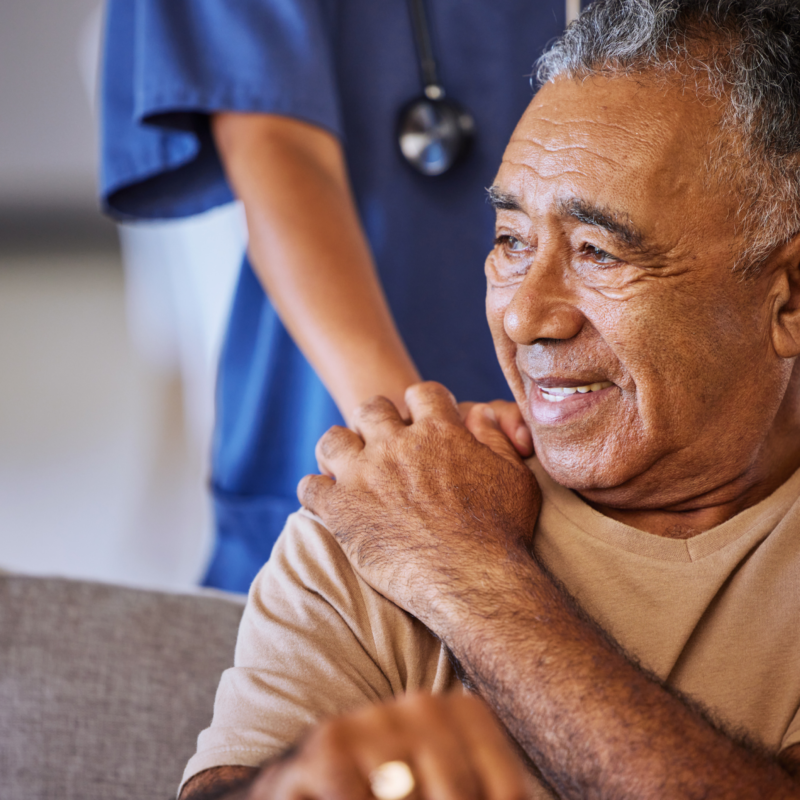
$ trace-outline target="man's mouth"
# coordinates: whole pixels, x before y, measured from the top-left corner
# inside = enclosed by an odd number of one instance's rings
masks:
[[[539,386],[543,399],[552,403],[557,403],[566,400],[568,397],[577,393],[582,394],[586,394],[599,391],[614,385],[609,381],[603,381],[579,386],[563,387],[546,387]]]

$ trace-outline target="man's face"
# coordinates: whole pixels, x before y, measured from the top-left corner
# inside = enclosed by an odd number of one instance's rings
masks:
[[[487,313],[501,364],[533,434],[537,454],[548,472],[559,482],[599,502],[626,507],[690,507],[698,497],[742,476],[757,457],[777,413],[790,370],[775,354],[769,337],[773,308],[769,269],[762,278],[746,282],[731,271],[741,242],[733,229],[738,199],[725,187],[709,186],[705,166],[711,140],[717,133],[718,108],[679,90],[631,80],[591,78],[581,82],[561,79],[539,91],[511,138],[492,192],[497,212],[497,243],[487,259]]]

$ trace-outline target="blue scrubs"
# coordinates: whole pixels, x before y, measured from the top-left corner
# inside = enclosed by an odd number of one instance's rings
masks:
[[[493,217],[482,192],[492,181],[508,138],[532,95],[528,76],[539,53],[564,27],[564,0],[428,0],[427,7],[441,79],[448,95],[472,111],[478,132],[470,155],[449,174],[434,178],[419,176],[401,159],[394,130],[399,109],[422,91],[407,0],[109,0],[102,103],[101,197],[105,210],[119,218],[172,218],[198,213],[233,199],[210,135],[208,114],[218,110],[276,113],[301,119],[333,132],[342,141],[357,205],[390,305],[403,338],[423,377],[443,382],[459,399],[484,400],[511,396],[497,362],[485,319],[483,261],[492,243]],[[314,444],[329,426],[343,423],[334,403],[285,330],[245,258],[219,368],[212,479],[217,527],[216,547],[206,584],[243,592],[268,556],[288,514],[297,509],[296,482],[315,469]]]

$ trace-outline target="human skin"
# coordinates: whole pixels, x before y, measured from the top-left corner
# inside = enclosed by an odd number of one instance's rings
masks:
[[[672,88],[624,78],[609,81],[593,78],[578,82],[560,80],[541,89],[515,132],[495,184],[498,242],[487,261],[487,311],[499,358],[535,438],[538,457],[556,479],[580,492],[602,512],[656,535],[686,537],[709,529],[768,495],[800,465],[800,236],[775,249],[755,278],[745,281],[731,272],[742,241],[735,227],[737,200],[728,186],[709,185],[704,166],[719,109]],[[406,392],[411,425],[387,399],[373,399],[354,414],[355,431],[333,428],[317,445],[322,476],[307,476],[298,489],[301,502],[324,520],[357,571],[375,589],[420,619],[451,649],[473,684],[559,795],[578,798],[800,798],[800,745],[776,758],[726,734],[689,702],[631,663],[612,640],[589,619],[529,552],[540,498],[535,479],[502,436],[494,415],[475,405],[464,424],[447,391],[427,383]],[[541,392],[585,383],[610,383],[602,390],[549,403]]]
[[[202,772],[188,782],[180,797],[207,800],[224,796],[228,800],[302,800],[374,800],[368,777],[380,764],[401,758],[413,765],[416,789],[413,796],[446,800],[523,800],[527,795],[528,779],[516,754],[494,716],[479,698],[458,693],[435,696],[418,692],[381,705],[369,705],[354,713],[324,722],[312,731],[295,753],[277,760],[262,770],[240,767],[225,767]]]
[[[732,270],[743,241],[735,226],[738,200],[729,187],[709,183],[704,166],[720,109],[677,89],[640,80],[591,78],[583,81],[560,80],[540,90],[513,136],[495,184],[498,242],[487,261],[487,312],[501,363],[534,435],[537,455],[556,480],[577,490],[604,513],[657,535],[685,537],[707,530],[767,496],[800,465],[800,383],[795,362],[800,351],[800,236],[775,249],[756,277],[745,281]],[[414,422],[406,426],[389,403],[376,399],[359,411],[354,432],[332,429],[317,446],[323,476],[308,476],[298,489],[301,502],[322,517],[361,576],[383,594],[416,616],[448,645],[478,689],[551,784],[565,797],[800,797],[800,747],[789,748],[779,761],[728,736],[688,702],[636,667],[577,607],[528,551],[539,503],[531,473],[497,442],[495,424],[474,408],[468,434],[442,388],[423,384],[405,395]],[[605,389],[549,403],[541,391],[607,381]]]
[[[631,81],[591,79],[584,84],[565,80],[545,87],[534,100],[507,149],[496,183],[498,245],[487,259],[487,314],[504,372],[533,434],[539,460],[556,481],[576,490],[605,514],[652,533],[687,536],[710,528],[771,493],[800,465],[796,392],[787,390],[795,365],[797,310],[792,292],[799,243],[796,239],[774,252],[758,280],[745,281],[730,268],[745,242],[735,228],[738,199],[725,187],[706,185],[704,165],[720,109],[680,93]],[[600,392],[573,395],[559,403],[546,402],[542,389],[551,386],[569,387],[604,381],[613,384]],[[589,210],[602,213],[629,231],[614,231],[586,220]],[[569,209],[578,200],[586,209]]]
[[[348,422],[357,406],[376,393],[389,398],[403,411],[405,389],[421,379],[401,339],[387,303],[354,205],[341,144],[333,135],[316,126],[280,115],[227,112],[212,117],[212,131],[230,183],[244,206],[248,225],[250,258],[258,278],[269,295],[286,327],[325,385]],[[523,455],[532,453],[531,437],[514,403],[493,402],[504,429]]]
[[[336,137],[316,126],[278,115],[225,112],[212,117],[212,132],[229,180],[237,196],[243,201],[249,230],[249,253],[254,269],[286,327],[323,382],[347,420],[360,403],[376,393],[389,397],[402,410],[404,390],[421,379],[398,333],[377,276],[350,190],[343,152]]]
[[[280,115],[233,113],[216,114],[211,126],[229,181],[244,204],[250,237],[249,250],[254,269],[286,326],[330,392],[348,422],[359,404],[376,393],[389,398],[405,413],[404,391],[420,378],[398,334],[385,298],[355,209],[341,146],[334,136],[317,127]],[[249,787],[259,770],[233,766],[207,771],[186,784],[182,798],[216,796],[225,787]],[[494,400],[490,405],[504,433],[522,456],[532,453],[532,438],[516,404]],[[363,715],[355,717],[359,726],[391,728],[395,714],[403,714],[403,707],[376,712],[377,721]],[[432,717],[429,729],[440,729],[435,720],[440,711],[437,699],[432,707],[418,702],[415,714]],[[503,741],[492,757],[496,765],[517,763]],[[498,800],[514,797],[509,782],[492,788]],[[467,399],[458,405],[464,417],[475,404]],[[463,788],[464,779],[458,772],[450,778]],[[254,791],[267,792],[263,780]],[[420,746],[426,737],[417,737]]]

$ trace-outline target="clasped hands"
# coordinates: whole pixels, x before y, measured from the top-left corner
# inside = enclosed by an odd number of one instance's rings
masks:
[[[319,517],[336,538],[355,570],[375,589],[441,634],[435,618],[447,602],[467,599],[473,587],[484,585],[501,574],[505,564],[525,558],[532,543],[533,530],[540,506],[540,493],[534,477],[519,454],[530,455],[531,441],[518,437],[523,423],[517,407],[507,403],[469,405],[460,409],[451,394],[438,383],[421,383],[410,388],[405,395],[411,421],[404,420],[391,402],[378,396],[361,406],[355,414],[354,430],[334,426],[319,440],[316,453],[321,475],[306,476],[297,488],[300,502]]]

